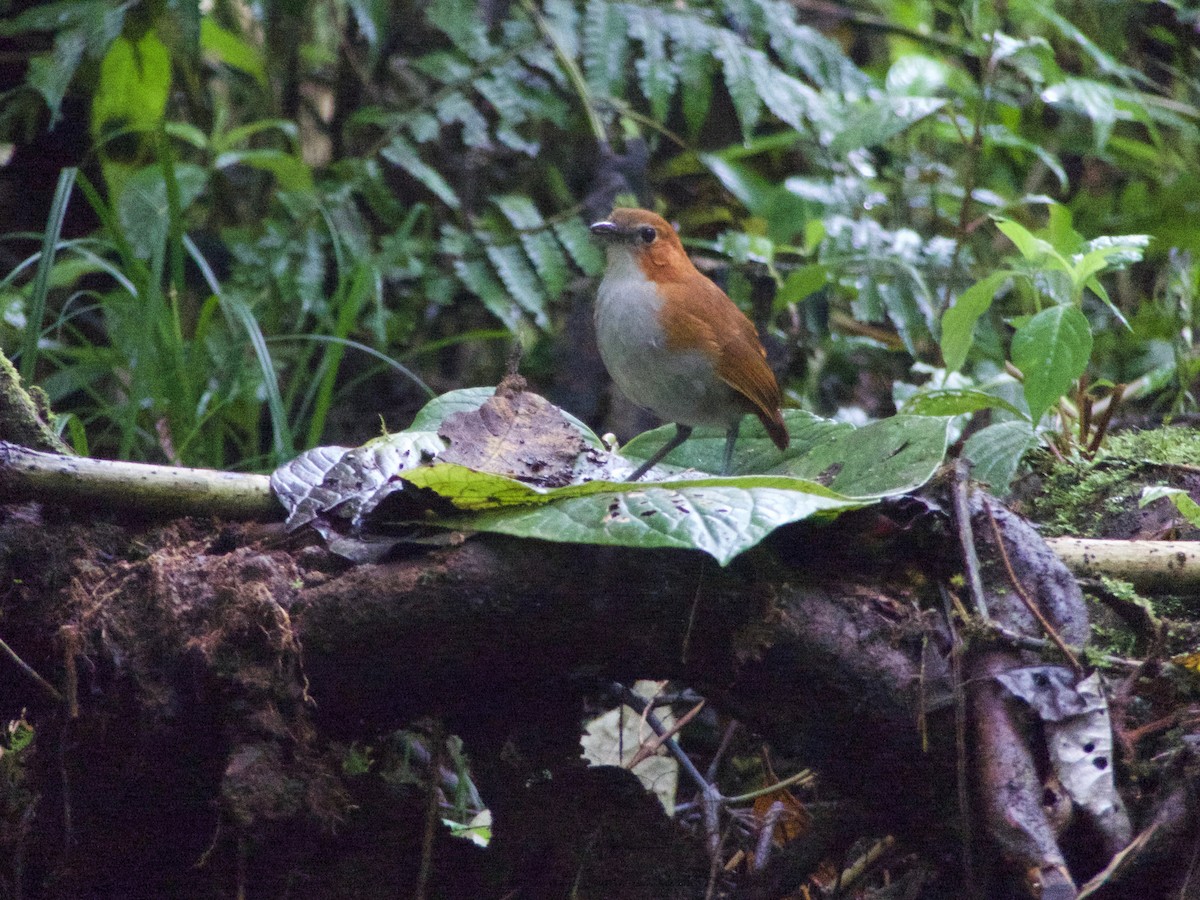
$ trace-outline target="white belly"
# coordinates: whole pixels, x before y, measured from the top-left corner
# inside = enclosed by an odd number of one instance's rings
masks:
[[[712,359],[698,351],[667,351],[665,334],[659,322],[658,315],[662,301],[652,284],[645,279],[636,265],[613,267],[610,261],[610,268],[599,288],[595,310],[595,322],[600,353],[606,368],[621,391],[635,403],[649,409],[665,421],[692,426],[711,425],[727,428],[742,417],[744,410],[734,391],[716,376]]]

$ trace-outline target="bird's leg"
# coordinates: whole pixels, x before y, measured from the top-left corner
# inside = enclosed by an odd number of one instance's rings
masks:
[[[630,482],[637,481],[673,450],[685,442],[690,436],[693,430],[691,426],[676,423],[676,433],[666,444],[632,473],[625,481]]]
[[[732,460],[734,448],[738,438],[740,426],[740,419],[732,424],[727,432],[723,463],[721,473],[724,476],[731,474]]]

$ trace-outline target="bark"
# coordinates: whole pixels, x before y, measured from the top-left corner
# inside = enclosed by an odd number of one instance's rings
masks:
[[[465,742],[478,788],[495,817],[495,839],[485,852],[437,834],[428,881],[446,896],[699,897],[710,884],[710,864],[700,837],[664,816],[626,772],[581,767],[577,742],[584,705],[615,681],[667,677],[695,689],[788,754],[819,770],[825,789],[840,797],[839,821],[814,837],[828,854],[843,852],[857,835],[893,835],[905,854],[922,853],[948,896],[964,896],[957,849],[966,839],[991,865],[973,885],[993,897],[1027,866],[1042,871],[1068,860],[1079,883],[1108,861],[1041,828],[1034,842],[1006,841],[985,814],[964,838],[957,760],[987,765],[955,732],[955,710],[993,683],[955,685],[949,633],[936,588],[961,566],[946,517],[927,504],[913,522],[889,506],[842,517],[832,528],[790,527],[723,570],[699,553],[602,548],[479,536],[452,547],[417,547],[383,564],[352,566],[278,525],[191,521],[116,524],[47,506],[5,506],[0,528],[5,593],[0,598],[0,636],[21,661],[53,685],[61,701],[7,660],[0,660],[0,714],[13,720],[25,712],[37,735],[27,774],[0,802],[16,812],[0,831],[0,875],[10,894],[28,897],[297,895],[332,898],[406,895],[417,881],[428,804],[422,791],[342,769],[345,746],[356,741],[385,747],[389,731],[435,717]],[[1028,526],[977,498],[971,512],[993,616],[1009,629],[1027,629],[1028,612],[1004,610],[1005,584],[991,521],[1006,535],[1008,563],[1070,643],[1081,643],[1087,625],[1074,583]],[[810,871],[783,853],[760,874],[737,883],[718,877],[718,896],[769,896],[767,884],[793,891]],[[1036,732],[1018,717],[1006,726],[1005,739],[1037,750]],[[1027,651],[1005,648],[1016,664],[1033,660]]]

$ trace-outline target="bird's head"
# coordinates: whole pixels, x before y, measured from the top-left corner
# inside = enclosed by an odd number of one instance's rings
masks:
[[[621,260],[633,258],[646,276],[660,280],[673,280],[679,276],[695,271],[676,232],[664,218],[648,210],[633,208],[615,208],[608,218],[590,226],[591,231],[605,246],[608,252],[610,266]]]

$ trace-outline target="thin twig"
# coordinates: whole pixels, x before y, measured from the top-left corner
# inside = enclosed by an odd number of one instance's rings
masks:
[[[1123,398],[1126,390],[1126,384],[1117,384],[1113,389],[1109,402],[1100,415],[1095,428],[1095,433],[1087,448],[1088,457],[1094,456],[1102,443],[1111,422],[1116,408]]]
[[[951,661],[955,710],[956,772],[956,789],[961,821],[961,849],[965,884],[974,887],[975,879],[972,845],[970,798],[967,765],[967,716],[963,666],[964,645],[961,636],[954,626],[952,596],[944,584],[938,583],[944,606],[944,613],[951,640]]]
[[[969,463],[961,457],[954,464],[953,493],[955,517],[964,561],[964,567],[971,598],[980,619],[985,622],[990,622],[980,570],[980,565],[972,531],[968,497],[969,485]]]
[[[739,727],[739,722],[735,719],[729,722],[715,751],[705,774],[708,782],[715,783],[719,769],[719,764]]]
[[[64,698],[58,690],[18,656],[7,643],[0,639],[0,651],[5,655],[49,697],[57,703],[62,703]]]
[[[425,900],[432,871],[433,844],[439,820],[439,783],[438,774],[441,770],[445,744],[444,728],[440,719],[434,719],[431,730],[432,757],[427,780],[427,803],[419,871],[413,895],[415,900]]]
[[[704,580],[707,562],[703,560],[698,568],[696,588],[690,609],[680,652],[680,661],[686,664],[688,660],[688,655],[690,648],[690,641],[701,596],[701,590]]]
[[[702,700],[675,722],[664,735],[657,735],[653,738],[642,743],[629,762],[624,765],[626,769],[631,770],[643,761],[656,753],[666,740],[670,739],[691,721],[705,705],[706,701]]]
[[[665,738],[664,745],[702,792],[714,790],[712,786],[697,769],[694,763],[673,738],[667,736],[669,730],[657,715],[651,711],[652,702],[640,696],[624,685],[614,682],[610,689],[624,704],[629,706],[643,716],[648,726],[658,735]]]
[[[766,866],[773,843],[773,837],[776,826],[786,810],[785,805],[780,801],[775,801],[770,806],[763,817],[762,824],[753,860],[752,866],[755,871],[761,871]]]
[[[852,884],[864,875],[869,868],[879,861],[895,844],[895,837],[888,835],[879,841],[840,874],[838,881],[839,886],[843,889]]]
[[[720,834],[719,838],[711,852],[709,880],[705,895],[705,900],[714,900],[717,883],[717,880],[722,869],[720,862],[721,853],[734,824],[730,822],[724,833]]]
[[[739,795],[724,798],[725,805],[729,806],[751,802],[756,799],[798,785],[805,785],[814,780],[816,776],[811,770],[806,768],[801,770],[786,778],[764,787]]]
[[[973,194],[978,182],[979,166],[983,150],[983,134],[985,118],[991,103],[990,95],[991,79],[994,73],[995,33],[987,43],[987,51],[980,64],[979,101],[975,113],[971,138],[965,149],[964,170],[962,177],[963,193],[955,237],[955,244],[947,274],[945,290],[941,306],[942,311],[949,307],[950,295],[967,237],[970,233],[969,227]],[[957,118],[952,112],[949,117],[957,129]]]
[[[994,622],[986,626],[988,636],[1002,641],[1016,648],[1041,652],[1058,648],[1050,640],[1019,634]],[[1124,669],[1135,670],[1141,667],[1144,662],[1134,659],[1106,654],[1093,657],[1108,665]],[[1078,654],[1083,652],[1081,648],[1070,647],[1071,651]]]
[[[985,501],[983,506],[990,522],[1000,556],[1011,583],[1019,597],[1050,639],[1067,659],[1077,677],[1082,675],[1084,670],[1077,657],[1053,627],[1027,593],[1012,568],[999,527],[992,513],[990,505]]]

